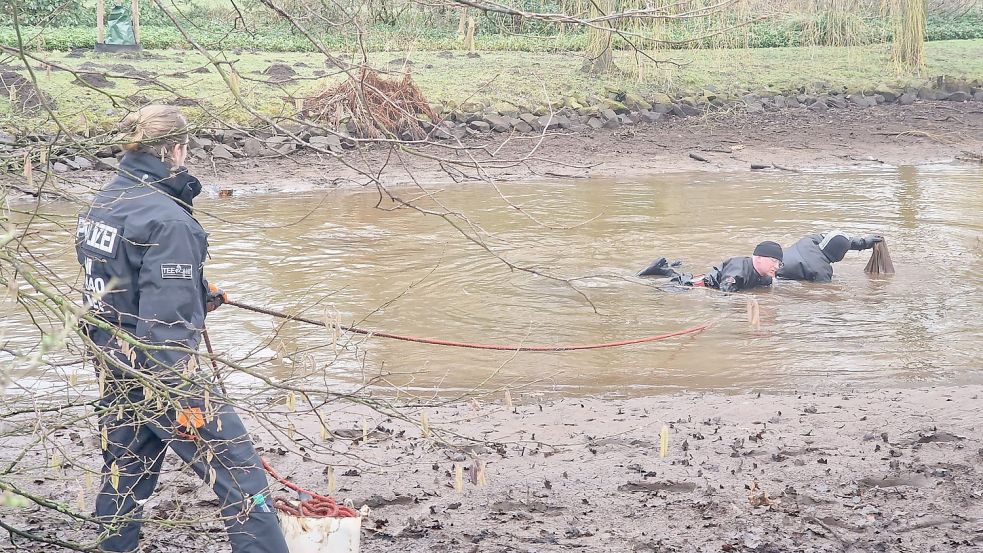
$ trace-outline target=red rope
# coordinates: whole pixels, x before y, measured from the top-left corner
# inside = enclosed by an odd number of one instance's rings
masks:
[[[280,476],[264,458],[262,460],[263,467],[272,477],[291,490],[311,496],[311,498],[303,501],[296,505],[283,498],[276,498],[273,503],[274,507],[281,511],[294,516],[319,518],[330,517],[334,518],[359,517],[358,512],[348,506],[338,505],[333,498],[312,492],[301,487]]]
[[[674,337],[700,332],[708,328],[712,324],[709,322],[677,331],[634,339],[592,344],[546,346],[542,345],[509,345],[473,343],[399,335],[385,332],[368,330],[350,326],[337,325],[341,330],[353,333],[410,342],[453,347],[488,350],[531,352],[555,352],[611,348],[634,344],[658,341]],[[324,322],[248,305],[233,301],[227,301],[228,304],[247,310],[289,320],[294,320],[323,327],[327,326]]]

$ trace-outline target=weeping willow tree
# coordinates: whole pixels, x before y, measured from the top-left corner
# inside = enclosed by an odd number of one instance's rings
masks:
[[[620,27],[632,38],[634,48],[631,65],[625,68],[625,73],[633,77],[640,82],[645,82],[656,69],[655,64],[647,52],[658,47],[666,36],[666,20],[661,18],[627,18]],[[671,0],[620,0],[618,8],[622,11],[639,10],[657,8],[664,16],[673,14],[678,3],[670,4]]]
[[[808,20],[805,31],[806,40],[813,45],[826,46],[852,46],[863,44],[869,33],[869,26],[863,17],[866,5],[864,2],[856,0],[811,0],[806,11],[816,15]]]
[[[582,70],[591,73],[601,73],[609,71],[614,67],[612,45],[612,25],[608,20],[591,25],[588,29],[588,43],[585,53],[586,59]],[[605,16],[611,14],[614,8],[614,0],[587,0],[589,7],[588,12],[591,19]]]
[[[890,10],[892,15],[893,39],[892,58],[899,72],[904,73],[919,73],[924,64],[924,46],[926,35],[927,11],[927,0],[890,0]]]

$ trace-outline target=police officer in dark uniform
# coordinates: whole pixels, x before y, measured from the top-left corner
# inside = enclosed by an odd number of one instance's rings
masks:
[[[820,282],[825,283],[831,281],[833,276],[832,264],[841,261],[849,250],[863,250],[873,248],[875,244],[883,241],[883,237],[874,235],[852,238],[837,230],[822,234],[812,234],[804,237],[785,250],[784,266],[778,271],[777,277],[781,279]]]
[[[90,208],[79,215],[76,237],[77,258],[84,269],[84,302],[104,324],[85,324],[99,372],[101,441],[105,466],[102,487],[96,502],[96,514],[104,524],[99,548],[104,551],[129,552],[138,549],[143,504],[153,493],[168,446],[216,491],[233,553],[288,553],[269,495],[265,471],[238,415],[214,393],[213,385],[198,367],[197,355],[206,312],[220,305],[225,295],[218,289],[211,293],[202,271],[207,252],[207,234],[193,217],[190,205],[202,186],[182,165],[187,153],[187,121],[175,106],[148,106],[126,117],[119,125],[129,141],[117,175],[95,196]]]
[[[704,275],[695,275],[677,272],[673,267],[679,266],[679,262],[670,266],[665,258],[659,258],[640,272],[637,276],[659,276],[670,277],[670,282],[685,286],[706,287],[715,288],[725,292],[735,292],[762,286],[770,286],[778,270],[782,267],[783,251],[780,245],[772,241],[765,241],[756,246],[751,256],[742,256],[729,258]]]

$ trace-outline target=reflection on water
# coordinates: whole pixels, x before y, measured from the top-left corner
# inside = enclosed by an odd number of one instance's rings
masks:
[[[635,182],[600,180],[505,185],[500,189],[526,216],[486,186],[448,188],[420,204],[466,213],[486,245],[514,263],[565,278],[592,276],[576,283],[598,311],[566,284],[508,268],[441,218],[406,209],[378,210],[375,192],[329,192],[309,195],[201,201],[201,221],[210,232],[211,258],[206,274],[240,301],[320,318],[327,316],[378,330],[461,341],[514,344],[555,344],[605,342],[667,332],[713,320],[720,321],[704,334],[623,348],[554,354],[475,351],[371,339],[336,354],[326,330],[278,321],[226,306],[207,319],[215,347],[239,359],[252,352],[264,357],[302,352],[290,361],[263,363],[257,368],[281,378],[297,375],[327,384],[358,383],[382,372],[391,374],[387,381],[414,391],[487,389],[523,383],[571,393],[616,392],[635,394],[680,389],[814,388],[974,381],[983,347],[983,296],[980,168],[908,167],[894,170],[811,173],[666,175]],[[825,286],[782,281],[772,289],[753,292],[761,307],[761,330],[750,330],[745,317],[746,296],[699,290],[669,294],[630,276],[659,254],[684,260],[688,271],[699,272],[728,256],[746,254],[764,238],[790,244],[805,234],[836,228],[852,233],[882,232],[887,238],[898,275],[872,278],[862,272],[870,252],[852,252],[835,267],[835,282]],[[70,279],[78,274],[70,250],[50,242],[38,245]],[[7,316],[1,326],[9,338],[25,332],[25,321]]]

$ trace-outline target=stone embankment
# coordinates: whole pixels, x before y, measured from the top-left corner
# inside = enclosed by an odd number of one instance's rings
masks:
[[[600,129],[611,129],[640,124],[656,124],[670,118],[698,117],[721,113],[743,112],[750,115],[782,111],[808,110],[812,112],[870,108],[884,104],[910,105],[919,102],[983,102],[983,84],[979,79],[971,81],[939,77],[920,86],[900,88],[882,86],[869,90],[848,90],[817,82],[814,89],[826,91],[820,94],[807,94],[801,90],[766,94],[746,92],[738,95],[719,92],[711,86],[695,94],[677,94],[674,98],[662,92],[646,97],[611,89],[604,98],[588,98],[578,95],[569,96],[556,105],[531,108],[527,111],[495,108],[480,102],[434,105],[435,111],[441,114],[441,121],[421,120],[433,141],[454,141],[506,133],[530,134],[548,132],[588,133]],[[305,149],[320,152],[339,153],[358,146],[350,128],[326,129],[321,125],[282,124],[295,138],[268,130],[202,129],[190,142],[190,156],[198,162],[221,163],[241,158],[279,158]],[[59,173],[90,168],[114,170],[122,151],[118,144],[103,145],[93,149],[64,147],[41,155],[41,151],[54,137],[39,135],[15,136],[0,132],[0,169],[21,170],[26,157],[31,156],[36,171]]]

